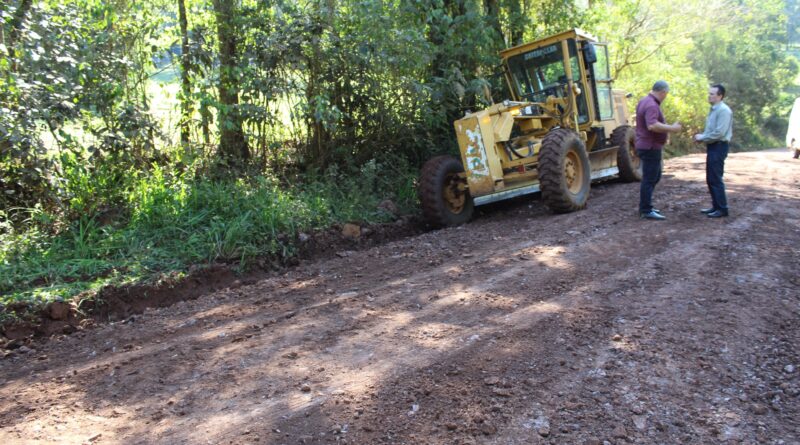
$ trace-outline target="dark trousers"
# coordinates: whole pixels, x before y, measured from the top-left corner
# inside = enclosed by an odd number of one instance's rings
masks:
[[[713,208],[726,213],[728,209],[724,181],[723,183],[724,163],[729,151],[729,143],[720,141],[712,143],[707,145],[707,151],[706,174],[707,184],[711,195]]]
[[[637,149],[637,153],[642,163],[642,178],[640,186],[640,192],[639,213],[648,213],[653,210],[652,201],[652,197],[656,184],[661,180],[662,164],[662,149]]]

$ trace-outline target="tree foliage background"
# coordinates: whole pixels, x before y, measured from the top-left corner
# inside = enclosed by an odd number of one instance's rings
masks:
[[[391,176],[393,169],[412,171],[434,154],[455,151],[452,120],[506,94],[497,56],[498,50],[572,27],[581,27],[609,42],[616,85],[632,92],[634,102],[659,78],[670,82],[673,90],[665,106],[668,118],[682,121],[689,129],[673,146],[687,145],[690,132],[701,127],[707,110],[704,91],[710,82],[726,83],[736,118],[735,141],[739,146],[763,146],[781,137],[795,92],[790,88],[799,69],[792,53],[797,36],[798,0],[689,0],[667,3],[650,0],[618,0],[582,2],[555,0],[102,0],[3,0],[0,11],[0,217],[19,224],[36,207],[58,222],[123,210],[131,186],[157,166],[173,175],[224,180],[268,175],[290,185],[333,170],[342,174],[355,174],[367,164]],[[165,102],[162,91],[152,87],[164,72],[177,73],[168,81],[180,87],[175,101]],[[170,119],[155,110],[168,104]]]

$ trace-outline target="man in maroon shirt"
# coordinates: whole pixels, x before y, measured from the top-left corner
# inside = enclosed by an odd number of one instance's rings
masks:
[[[654,84],[650,93],[639,101],[636,110],[636,135],[635,146],[642,163],[642,179],[640,189],[639,215],[641,219],[662,220],[667,218],[652,207],[652,197],[655,186],[661,178],[662,164],[662,150],[667,141],[668,133],[681,132],[682,126],[677,122],[671,125],[667,125],[660,106],[670,90],[666,81],[659,80]]]

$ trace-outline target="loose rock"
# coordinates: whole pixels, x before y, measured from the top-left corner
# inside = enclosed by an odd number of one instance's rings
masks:
[[[623,439],[627,438],[628,433],[623,425],[617,425],[612,432],[612,437],[615,438],[619,439]]]
[[[67,320],[70,310],[70,305],[65,302],[61,301],[54,301],[49,304],[47,308],[48,312],[50,318],[54,320]]]
[[[352,239],[356,239],[360,238],[361,234],[361,227],[355,224],[348,223],[343,226],[342,234],[345,238]]]

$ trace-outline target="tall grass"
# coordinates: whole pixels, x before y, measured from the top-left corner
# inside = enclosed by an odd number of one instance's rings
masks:
[[[110,284],[123,284],[155,277],[165,273],[182,273],[193,265],[227,262],[245,270],[259,257],[288,257],[296,251],[297,232],[309,232],[344,222],[355,221],[371,223],[390,220],[391,216],[377,207],[383,199],[391,198],[406,214],[416,208],[413,184],[415,176],[406,165],[394,166],[371,161],[358,171],[339,172],[335,170],[288,187],[275,178],[263,176],[227,181],[194,179],[156,167],[146,174],[131,175],[125,188],[118,220],[100,222],[98,206],[91,202],[85,189],[77,196],[85,213],[69,222],[57,234],[50,231],[51,225],[32,222],[23,231],[5,223],[0,229],[0,303],[18,300],[42,302],[60,298],[66,298]],[[43,221],[56,217],[30,209],[31,218]],[[84,175],[75,175],[82,187],[91,187],[92,181]]]

